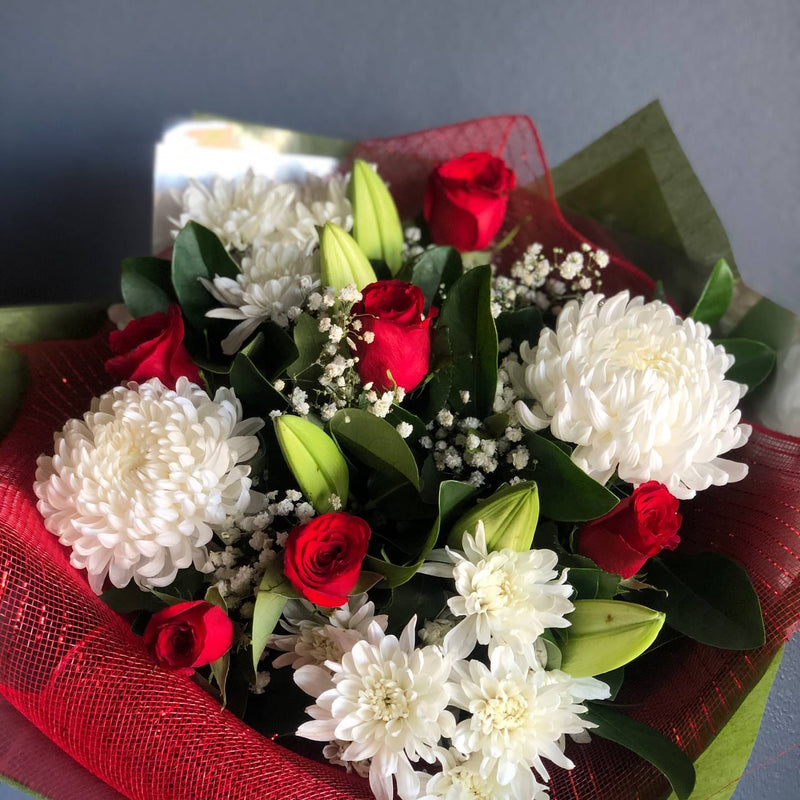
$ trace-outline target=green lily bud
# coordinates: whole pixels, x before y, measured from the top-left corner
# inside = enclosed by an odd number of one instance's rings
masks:
[[[374,270],[366,257],[354,239],[340,227],[328,221],[323,228],[320,238],[321,272],[322,284],[338,290],[353,284],[360,290],[368,284],[377,280]]]
[[[560,646],[562,657],[561,669],[575,678],[595,676],[621,667],[641,655],[655,640],[665,621],[665,614],[635,603],[596,599],[574,601],[575,610],[568,616],[570,627],[555,631],[561,640]]]
[[[398,273],[402,265],[403,241],[403,232],[398,212],[390,193],[382,180],[369,164],[357,158],[353,164],[349,190],[350,199],[353,207],[353,236],[368,259],[381,259],[387,264],[393,276]]]
[[[448,541],[449,546],[461,549],[464,532],[468,532],[474,535],[478,522],[483,521],[488,551],[507,548],[521,552],[530,549],[539,515],[539,502],[537,484],[530,480],[502,489],[483,502],[479,503],[459,519],[452,527]]]
[[[349,488],[349,473],[345,459],[334,441],[320,428],[310,421],[297,416],[286,414],[276,418],[274,423],[279,444],[285,460],[304,494],[317,512],[324,513],[346,507]]]

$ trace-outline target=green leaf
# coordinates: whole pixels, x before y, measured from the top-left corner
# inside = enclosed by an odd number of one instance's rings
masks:
[[[228,675],[230,670],[231,656],[230,649],[225,654],[210,664],[211,672],[221,694],[222,704],[223,709],[227,704],[227,698],[226,687]],[[220,608],[227,614],[228,612],[227,604],[216,586],[211,586],[207,591],[204,599]]]
[[[253,358],[266,344],[263,334],[259,333],[254,340],[235,356],[229,375],[230,386],[234,391],[237,398],[241,401],[245,417],[254,416],[265,417],[272,410],[285,410],[288,405],[288,401],[273,385],[264,375],[255,364]]]
[[[694,762],[697,781],[689,800],[729,800],[734,793],[739,780],[743,775],[761,724],[768,695],[784,653],[784,645],[773,658],[763,676],[752,690],[748,693],[740,706],[711,743]],[[666,800],[679,800],[673,792]]]
[[[274,559],[268,567],[261,581],[256,598],[253,618],[251,643],[254,669],[258,671],[259,661],[269,639],[279,620],[287,601],[300,596],[283,573],[282,560]]]
[[[217,275],[234,279],[239,273],[238,267],[228,254],[218,237],[210,230],[194,222],[189,222],[178,235],[173,246],[172,263],[172,284],[186,320],[196,329],[203,330],[208,327],[209,321],[205,315],[208,310],[217,306],[217,302],[197,279],[201,277],[210,280]]]
[[[465,482],[450,480],[441,482],[439,487],[438,500],[439,513],[424,542],[415,561],[406,565],[396,565],[383,558],[368,555],[364,562],[366,566],[384,575],[388,585],[393,588],[404,584],[414,576],[438,541],[442,529],[446,527],[454,516],[477,491],[477,487]]]
[[[532,347],[537,344],[541,330],[544,326],[541,311],[536,307],[532,306],[515,311],[504,311],[496,319],[497,333],[499,341],[510,338],[513,351],[518,351],[522,342],[528,342]]]
[[[715,344],[723,346],[727,352],[735,357],[735,362],[725,375],[726,379],[745,384],[750,391],[759,385],[771,374],[776,364],[776,351],[768,345],[758,341],[740,338],[714,339]]]
[[[113,610],[123,615],[138,611],[156,612],[163,609],[167,603],[153,592],[140,589],[135,583],[131,583],[122,588],[113,587],[108,589],[101,594],[100,599]]]
[[[561,641],[562,659],[562,669],[574,677],[587,677],[611,671],[625,665],[639,656],[654,642],[663,625],[665,617],[663,613],[638,604],[620,601],[595,599],[574,601],[575,610],[569,615],[570,627],[555,631]]]
[[[429,410],[433,415],[448,404],[465,416],[473,414],[482,418],[491,413],[496,389],[498,365],[498,346],[497,333],[491,311],[491,267],[482,265],[467,272],[452,285],[442,308],[436,330],[445,331],[449,361],[435,372],[429,384],[430,390]],[[469,391],[469,400],[465,404],[461,398],[461,391]]]
[[[339,445],[361,463],[384,474],[395,480],[408,482],[418,490],[420,485],[418,467],[409,446],[392,424],[362,409],[346,408],[337,412],[329,423],[331,434]]]
[[[570,567],[568,573],[568,581],[574,588],[576,592],[572,599],[612,599],[618,592],[621,576],[590,567]]]
[[[285,460],[307,499],[319,513],[325,513],[332,510],[331,495],[337,495],[340,499],[342,508],[346,507],[349,493],[349,474],[346,462],[334,440],[312,422],[294,415],[285,414],[275,418],[274,423],[279,444]]]
[[[465,531],[474,534],[480,520],[483,523],[488,551],[508,548],[521,552],[530,550],[539,515],[539,502],[537,484],[532,481],[524,481],[512,486],[506,486],[476,505],[454,523],[448,541],[449,546],[460,549]]]
[[[660,557],[650,560],[647,570],[647,581],[668,593],[652,593],[648,599],[651,606],[664,612],[670,626],[701,643],[720,648],[739,650],[751,649],[763,645],[765,640],[764,624],[759,601],[746,570],[730,559],[717,553],[704,553],[688,556],[661,553]]]
[[[411,269],[410,282],[421,289],[425,298],[425,313],[433,305],[442,291],[446,294],[452,284],[462,276],[463,268],[460,254],[453,248],[445,246],[439,246],[423,252],[413,263]]]
[[[399,272],[402,265],[404,237],[398,213],[392,197],[383,181],[369,164],[360,159],[354,159],[349,188],[349,192],[353,210],[353,237],[368,259],[381,259],[387,264],[393,276]]]
[[[319,322],[308,313],[303,313],[296,320],[293,334],[295,346],[298,354],[296,359],[288,366],[287,371],[290,377],[295,378],[302,375],[310,367],[317,362],[324,345],[328,340],[328,334],[319,330]]]
[[[527,476],[538,483],[541,513],[550,519],[558,521],[581,522],[601,517],[615,507],[619,501],[615,495],[580,469],[560,447],[540,435],[526,432],[524,442],[536,464],[534,469],[524,471]]]
[[[177,302],[172,286],[169,260],[153,257],[124,258],[121,270],[121,289],[124,302],[135,319],[154,313],[166,311],[170,303]]]
[[[353,284],[360,290],[377,279],[374,271],[366,256],[352,237],[340,227],[328,221],[324,226],[320,239],[322,285],[338,290]]]
[[[592,729],[592,733],[629,749],[656,767],[669,781],[679,800],[688,800],[695,786],[695,771],[691,761],[678,746],[654,729],[607,707],[590,702],[586,717],[598,726]]]
[[[613,701],[616,697],[623,683],[625,675],[625,670],[623,666],[612,671],[595,676],[597,680],[601,681],[609,686],[610,694],[608,702]]]
[[[699,322],[713,325],[721,319],[730,304],[732,299],[735,279],[732,271],[725,259],[720,259],[716,264],[709,278],[697,303],[689,316]]]

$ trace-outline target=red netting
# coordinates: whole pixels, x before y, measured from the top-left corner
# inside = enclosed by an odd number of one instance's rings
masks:
[[[31,487],[37,454],[52,447],[52,432],[87,409],[91,397],[109,388],[102,366],[106,353],[103,336],[84,341],[26,345],[31,381],[23,413],[0,449],[0,692],[58,746],[129,798],[148,800],[310,799],[345,800],[370,797],[364,782],[291,753],[249,729],[186,678],[164,672],[151,662],[136,635],[88,589],[85,580],[70,567],[65,551],[41,524]],[[632,714],[669,735],[693,757],[702,750],[760,676],[771,656],[796,625],[800,611],[800,441],[757,428],[749,444],[736,454],[751,465],[751,475],[744,482],[706,492],[684,507],[684,549],[712,549],[731,555],[748,568],[761,598],[768,629],[768,645],[746,654],[725,652],[687,642],[650,654],[624,696]],[[378,162],[408,214],[416,211],[428,169],[434,162],[477,148],[501,154],[513,165],[524,187],[512,197],[510,226],[527,217],[517,248],[533,240],[569,247],[583,238],[564,222],[554,202],[538,139],[530,121],[521,117],[500,117],[358,146],[361,156]],[[551,789],[553,800],[601,798],[659,798],[667,786],[657,772],[625,750],[597,739],[590,745],[568,748],[578,767],[570,773],[557,770]],[[32,739],[29,763],[20,766],[20,752],[0,736],[0,770],[57,799],[109,799],[85,773],[68,772],[43,742]],[[623,260],[614,257],[605,282],[609,291],[623,286],[648,293],[653,283]]]

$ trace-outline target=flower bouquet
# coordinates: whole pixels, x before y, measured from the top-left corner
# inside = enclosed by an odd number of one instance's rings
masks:
[[[52,741],[124,795],[133,798],[601,798],[691,796],[697,779],[710,791],[724,786],[709,745],[766,672],[797,620],[799,440],[742,419],[741,404],[776,424],[786,404],[780,368],[791,349],[791,314],[753,299],[737,279],[718,222],[695,181],[661,190],[664,170],[688,170],[677,146],[665,166],[669,129],[652,106],[555,172],[567,212],[559,207],[535,129],[525,117],[500,117],[359,145],[303,139],[304,173],[236,168],[208,147],[216,162],[157,199],[157,257],[130,258],[122,264],[122,305],[94,337],[24,345],[30,384],[19,416],[1,448],[0,691]],[[687,253],[674,247],[687,209],[705,220]],[[222,124],[223,141],[249,142],[275,134]],[[748,753],[746,745],[728,738],[724,747]],[[199,136],[221,134],[212,123]]]

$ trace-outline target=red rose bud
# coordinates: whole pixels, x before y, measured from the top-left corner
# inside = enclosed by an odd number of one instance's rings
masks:
[[[157,378],[170,389],[174,389],[178,378],[184,376],[194,383],[200,383],[199,370],[183,344],[184,334],[184,324],[179,305],[171,304],[166,313],[158,312],[133,320],[122,331],[112,331],[109,337],[109,343],[114,356],[106,362],[105,367],[110,377],[117,381],[133,380],[141,383],[152,378]]]
[[[577,552],[592,559],[601,569],[628,578],[637,573],[649,558],[657,554],[663,549],[674,550],[681,540],[677,533],[683,519],[678,512],[679,502],[664,485],[652,480],[639,486],[630,497],[623,500],[611,511],[603,517],[585,524],[580,528],[577,538]]]
[[[233,626],[226,613],[216,605],[203,600],[178,603],[154,614],[148,623],[144,633],[145,646],[158,663],[166,669],[190,675],[195,668],[211,663],[226,653],[232,644]]]
[[[407,391],[413,390],[428,374],[430,357],[430,326],[438,311],[434,308],[430,309],[427,318],[423,319],[424,295],[416,285],[397,280],[385,280],[368,284],[362,291],[362,300],[354,305],[352,312],[361,322],[362,326],[356,337],[359,376],[363,384],[371,383],[376,391],[391,390],[395,384]]]
[[[293,529],[287,537],[284,560],[284,573],[293,586],[308,600],[321,606],[332,608],[343,605],[358,580],[362,562],[366,554],[371,531],[367,523],[361,518],[340,512],[334,512],[321,515]]]
[[[451,246],[462,252],[485,249],[492,241],[502,224],[505,217],[509,192],[516,186],[516,175],[502,159],[485,152],[472,152],[439,165],[433,172],[428,180],[423,211],[433,241],[438,244]]]

